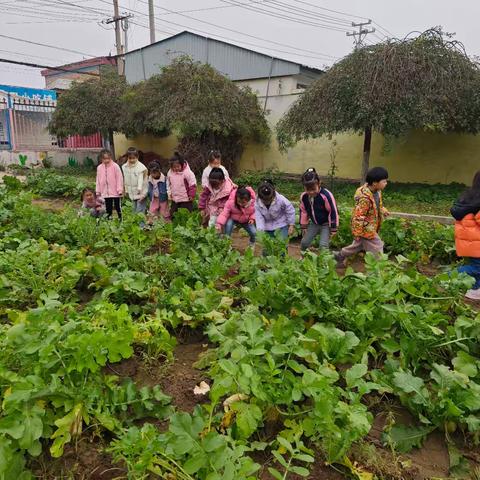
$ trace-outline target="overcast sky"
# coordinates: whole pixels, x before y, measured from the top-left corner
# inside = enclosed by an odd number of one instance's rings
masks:
[[[154,0],[156,20],[157,41],[186,29],[279,57],[318,67],[329,65],[352,50],[352,38],[345,35],[352,21],[361,22],[363,18],[372,19],[376,32],[367,36],[367,43],[378,42],[387,35],[401,37],[413,31],[421,31],[440,24],[445,31],[455,33],[458,40],[464,43],[468,54],[480,56],[480,36],[478,32],[478,20],[480,16],[480,0],[339,0]],[[78,53],[40,46],[0,37],[0,58],[10,59],[45,65],[59,65],[91,57],[115,53],[115,41],[113,29],[101,22],[113,14],[112,0],[0,0],[0,35],[46,44]],[[130,50],[149,44],[147,0],[119,0],[121,12],[133,14],[128,39]],[[44,82],[39,70],[0,63],[0,83],[43,88]]]

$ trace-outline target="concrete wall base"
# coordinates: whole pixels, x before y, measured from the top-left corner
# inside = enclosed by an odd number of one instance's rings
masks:
[[[12,151],[8,150],[0,151],[0,165],[4,167],[15,165],[28,168],[36,166],[47,165],[54,167],[74,166],[92,166],[97,165],[97,158],[101,149],[49,150],[43,150],[23,149],[25,150]]]

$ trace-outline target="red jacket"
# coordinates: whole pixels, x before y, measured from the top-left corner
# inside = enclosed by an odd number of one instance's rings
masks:
[[[222,212],[217,219],[217,225],[224,226],[230,218],[239,223],[244,224],[248,223],[251,220],[255,220],[255,191],[250,187],[246,187],[251,194],[251,198],[247,206],[243,208],[238,206],[236,202],[236,197],[237,187],[232,191],[227,202],[226,203]]]
[[[461,220],[457,220],[455,224],[455,242],[457,255],[463,257],[480,258],[480,211],[475,215],[472,213],[468,214]]]

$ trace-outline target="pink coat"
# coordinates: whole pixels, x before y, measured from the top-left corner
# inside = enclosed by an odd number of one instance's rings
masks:
[[[229,198],[231,193],[236,187],[230,178],[226,178],[219,190],[212,189],[209,183],[203,190],[200,196],[199,203],[199,210],[206,210],[209,216],[218,216],[222,211]]]
[[[186,162],[181,172],[175,172],[170,169],[167,174],[167,185],[173,202],[179,203],[192,201],[195,197],[196,191],[196,178],[194,174]]]
[[[217,219],[217,225],[224,226],[230,218],[239,223],[244,224],[248,223],[251,220],[255,220],[255,191],[250,187],[246,187],[251,195],[251,199],[245,208],[237,205],[236,200],[237,187],[232,191],[221,214]]]
[[[96,195],[102,198],[122,197],[124,188],[122,172],[118,164],[112,161],[107,166],[103,162],[97,167],[96,184]]]

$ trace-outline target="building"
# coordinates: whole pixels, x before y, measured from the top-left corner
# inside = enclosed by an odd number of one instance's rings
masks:
[[[45,85],[47,89],[52,89],[58,92],[69,89],[71,85],[74,81],[81,82],[100,74],[101,67],[106,66],[116,66],[116,57],[98,57],[96,58],[90,59],[70,64],[59,66],[59,70],[53,69],[47,69],[40,71],[45,80]]]
[[[132,84],[147,79],[153,75],[160,73],[162,67],[169,65],[176,57],[189,55],[193,60],[208,64],[240,86],[248,86],[257,94],[260,104],[268,114],[269,122],[274,125],[308,86],[322,75],[322,70],[306,66],[298,63],[268,55],[235,45],[186,31],[142,48],[129,52],[125,56],[125,73],[127,81]],[[144,137],[134,140],[137,146],[146,151],[154,151],[168,155],[172,152],[176,144],[176,138],[158,139],[151,137]],[[123,152],[131,142],[121,135],[117,135],[115,143],[117,152]],[[272,148],[275,156],[281,156],[274,142]],[[258,155],[263,156],[269,151],[263,148],[258,150]]]
[[[38,89],[18,86],[0,85],[0,164],[5,166],[15,164],[23,166],[36,165],[49,158],[52,164],[60,165],[84,163],[86,158],[92,159],[103,145],[102,139],[99,134],[86,137],[75,136],[64,139],[60,139],[49,134],[48,127],[52,114],[56,107],[57,91],[48,89]]]
[[[125,70],[127,79],[131,84],[146,79],[155,74],[179,56],[187,55],[198,61],[207,63],[240,85],[248,85],[258,94],[260,104],[268,113],[268,119],[272,127],[310,84],[322,75],[322,70],[307,67],[301,64],[275,57],[186,31],[126,54],[125,59]],[[480,168],[480,136],[461,134],[445,134],[421,132],[412,132],[408,137],[391,142],[385,149],[385,140],[381,135],[374,133],[372,143],[371,166],[382,165],[389,169],[391,179],[402,182],[445,183],[457,182],[470,183],[474,173]],[[356,134],[341,134],[332,139],[324,138],[299,143],[285,153],[280,151],[274,137],[269,148],[253,144],[247,146],[240,161],[239,170],[264,170],[274,168],[290,173],[302,173],[309,167],[315,167],[320,174],[327,175],[334,160],[337,177],[359,179],[361,172],[363,137]],[[178,142],[173,136],[162,139],[146,136],[129,141],[122,135],[116,135],[116,152],[122,152],[132,144],[145,151],[153,151],[166,156],[171,156]]]

